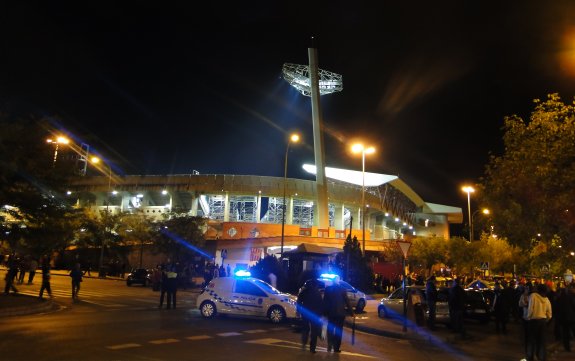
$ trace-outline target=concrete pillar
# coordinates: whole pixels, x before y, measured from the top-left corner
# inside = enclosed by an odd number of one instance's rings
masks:
[[[339,205],[337,204],[335,205],[334,224],[334,228],[337,230],[343,230],[345,229],[344,216],[345,205],[343,203]]]
[[[258,192],[257,200],[256,219],[256,223],[260,223],[261,222],[260,218],[261,210],[261,192],[262,191]]]
[[[229,192],[225,192],[224,201],[224,222],[229,222],[230,207],[229,196]]]
[[[288,199],[286,209],[286,218],[285,220],[286,224],[293,224],[293,208],[294,200],[293,196],[290,196]]]
[[[191,204],[190,215],[193,216],[197,216],[198,214],[198,209],[199,197],[192,194]]]

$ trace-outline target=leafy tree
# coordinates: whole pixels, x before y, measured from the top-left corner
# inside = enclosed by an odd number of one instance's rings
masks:
[[[76,211],[71,208],[64,189],[65,181],[74,171],[67,162],[54,163],[52,159],[53,147],[47,148],[46,139],[51,135],[48,121],[33,119],[16,119],[0,114],[0,199],[7,205],[0,214],[0,222],[4,231],[0,237],[9,243],[12,249],[31,253],[35,256],[55,250],[62,250],[73,240],[73,236]]]
[[[373,273],[370,268],[367,261],[363,255],[360,243],[355,235],[352,240],[349,234],[344,244],[343,250],[344,252],[336,256],[336,265],[340,270],[346,281],[355,286],[361,289],[367,289],[373,286]]]
[[[493,210],[493,220],[497,234],[507,238],[512,245],[518,245],[525,249],[530,249],[538,243],[537,235],[541,234],[541,239],[548,241],[556,237],[562,242],[564,249],[573,249],[575,245],[575,221],[573,205],[575,201],[575,117],[575,108],[573,104],[564,104],[558,94],[550,94],[545,101],[535,100],[535,108],[527,122],[517,115],[505,117],[503,142],[505,147],[503,155],[491,156],[487,166],[480,193],[481,201]]]
[[[414,262],[422,265],[426,269],[431,270],[432,266],[438,263],[445,263],[447,260],[448,240],[440,237],[414,237],[411,244],[409,255],[410,262]]]
[[[144,243],[152,239],[153,225],[151,220],[143,214],[134,213],[136,214],[125,213],[120,216],[117,232],[124,244],[132,245],[134,244],[138,244],[140,248],[139,261],[139,267],[142,267]]]
[[[152,236],[154,240],[154,245],[157,252],[165,253],[170,257],[172,261],[180,261],[184,259],[198,254],[206,256],[202,248],[205,243],[203,234],[206,224],[206,219],[198,216],[191,216],[185,213],[170,213],[165,219],[155,224],[155,229]]]

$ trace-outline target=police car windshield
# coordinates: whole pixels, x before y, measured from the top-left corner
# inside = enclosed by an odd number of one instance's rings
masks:
[[[263,281],[258,279],[254,279],[254,283],[255,283],[262,289],[269,294],[280,294],[280,292],[276,289],[267,283]]]

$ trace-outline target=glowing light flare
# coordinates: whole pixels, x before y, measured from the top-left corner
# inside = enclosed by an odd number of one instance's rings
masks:
[[[177,242],[181,244],[187,248],[193,251],[198,253],[203,256],[209,259],[213,258],[212,257],[211,255],[205,252],[199,248],[191,244],[187,241],[176,235],[172,233],[167,230],[167,226],[159,231],[164,235]]]
[[[561,42],[561,49],[557,55],[557,61],[561,70],[563,74],[571,77],[575,77],[575,27],[571,27],[564,32]]]
[[[299,142],[300,138],[301,137],[297,134],[293,134],[290,136],[290,140],[292,143],[296,143]]]
[[[469,194],[470,193],[474,193],[475,191],[475,189],[473,187],[469,186],[464,186],[460,189],[462,189],[462,191]]]
[[[251,273],[249,271],[243,270],[238,270],[235,274],[236,277],[251,277]]]

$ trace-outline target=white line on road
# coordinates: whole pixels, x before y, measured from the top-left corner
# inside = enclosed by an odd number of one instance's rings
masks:
[[[154,344],[163,344],[176,343],[181,341],[177,339],[158,339],[160,340],[155,340],[149,341],[149,343]]]
[[[259,339],[247,341],[243,341],[246,343],[258,344],[262,345],[278,347],[287,348],[297,349],[301,349],[301,345],[299,343],[277,339],[271,338],[262,338],[264,339]],[[343,351],[342,350],[341,355],[346,355],[367,358],[376,358],[376,357],[368,355]],[[322,347],[317,347],[315,351],[323,352],[327,352],[327,349]]]
[[[129,343],[127,344],[123,344],[111,346],[107,346],[106,348],[113,350],[117,350],[130,348],[141,347],[141,345],[139,344],[133,343]]]
[[[255,329],[253,330],[249,330],[243,331],[243,333],[252,334],[259,333],[263,333],[268,331],[261,329]]]
[[[214,337],[207,335],[196,335],[198,336],[194,336],[186,337],[186,339],[194,341],[195,340],[201,340],[210,339]]]
[[[237,332],[228,332],[224,333],[220,333],[216,335],[222,337],[226,337],[242,335],[241,333]]]

